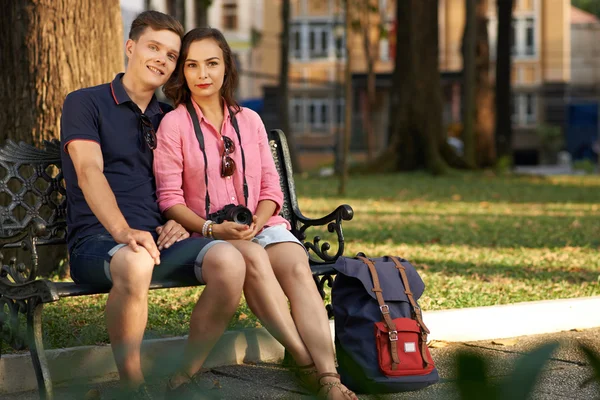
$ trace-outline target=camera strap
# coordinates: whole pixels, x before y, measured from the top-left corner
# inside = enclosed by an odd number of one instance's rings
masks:
[[[207,172],[208,162],[205,150],[205,144],[202,130],[201,129],[197,114],[191,100],[186,102],[187,110],[191,117],[193,123],[194,129],[201,151],[202,151],[205,165],[205,184],[206,190],[205,201],[206,219],[210,213],[210,200],[208,188],[208,174]],[[238,138],[239,146],[241,151],[243,178],[243,189],[245,204],[246,208],[248,205],[248,187],[245,172],[245,156],[242,144],[240,130],[235,115],[229,107],[227,107],[233,126]]]

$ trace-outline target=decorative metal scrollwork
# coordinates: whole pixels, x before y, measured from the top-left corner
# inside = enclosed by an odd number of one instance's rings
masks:
[[[320,295],[323,300],[325,300],[326,294],[324,288],[326,283],[331,289],[333,282],[333,276],[330,274],[326,274],[321,276],[313,275],[314,280]],[[329,318],[333,318],[333,309],[331,304],[326,304],[325,307]]]
[[[22,325],[22,321],[19,318],[19,314],[27,315],[28,309],[28,301],[24,300],[13,300],[0,295],[0,339],[8,344],[15,350],[22,350],[26,348],[26,343],[25,336],[21,329]]]

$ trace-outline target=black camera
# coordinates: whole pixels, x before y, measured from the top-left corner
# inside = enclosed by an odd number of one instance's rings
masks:
[[[253,215],[251,211],[247,208],[241,205],[228,204],[218,211],[208,215],[208,219],[213,221],[218,224],[219,224],[225,221],[231,221],[236,223],[250,226],[253,222]]]

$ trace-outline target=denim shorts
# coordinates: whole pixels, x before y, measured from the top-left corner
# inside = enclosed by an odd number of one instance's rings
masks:
[[[257,235],[251,240],[265,248],[270,245],[279,243],[288,242],[297,243],[305,249],[302,243],[288,230],[284,224],[277,224],[279,225],[269,226],[264,229]]]
[[[167,281],[194,284],[200,283],[205,284],[202,278],[201,264],[204,257],[209,249],[214,245],[223,241],[197,237],[193,237],[175,243],[168,248],[160,251],[160,264],[153,269],[152,282],[163,282]],[[99,234],[85,237],[76,242],[70,254],[70,270],[72,279],[76,283],[104,285],[112,285],[112,280],[110,272],[110,263],[113,255],[120,249],[127,245],[116,243],[109,234]]]

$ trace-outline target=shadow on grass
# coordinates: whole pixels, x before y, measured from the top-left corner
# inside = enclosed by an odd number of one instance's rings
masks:
[[[600,272],[592,269],[576,268],[564,268],[534,267],[523,264],[487,263],[478,263],[450,261],[441,261],[430,258],[424,257],[417,257],[410,261],[419,271],[429,273],[440,273],[447,276],[463,276],[482,281],[487,281],[497,277],[512,279],[526,279],[532,281],[551,283],[560,283],[562,282],[570,284],[593,283],[598,281]]]
[[[405,173],[390,175],[364,175],[352,176],[349,181],[347,195],[338,196],[338,183],[336,178],[296,178],[297,192],[303,197],[317,197],[336,198],[351,205],[351,200],[379,199],[405,201],[415,200],[438,201],[450,201],[452,196],[459,195],[462,202],[480,202],[545,203],[563,202],[568,203],[600,203],[600,176],[539,177],[519,176],[514,175],[503,177],[488,176],[484,173],[468,173],[439,177],[435,177],[422,173]]]
[[[384,212],[369,218],[367,223],[349,222],[344,225],[344,234],[347,243],[352,244],[353,240],[362,243],[424,245],[432,244],[449,245],[463,245],[481,248],[485,247],[532,248],[554,248],[570,246],[597,248],[600,244],[600,216],[520,216],[485,214],[454,214],[450,216],[431,213],[412,214],[408,211],[396,214]],[[320,233],[308,231],[310,237]]]

